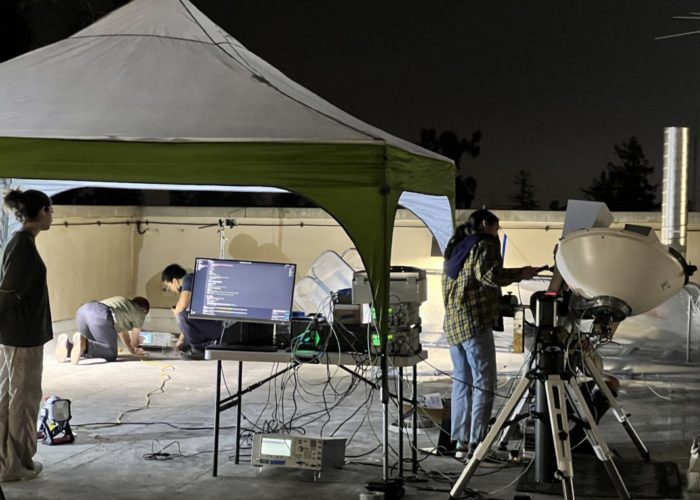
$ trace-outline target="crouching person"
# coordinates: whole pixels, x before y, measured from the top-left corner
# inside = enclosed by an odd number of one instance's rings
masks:
[[[116,360],[118,355],[118,345],[117,338],[121,339],[128,352],[133,355],[144,356],[145,352],[139,346],[139,336],[150,307],[148,300],[142,297],[137,297],[130,299],[120,296],[115,296],[104,300],[85,303],[76,311],[76,320],[77,332],[70,338],[65,334],[60,335],[57,340],[56,355],[58,362],[65,362],[70,355],[71,364],[78,364],[81,357],[92,358],[102,358],[109,362]]]
[[[161,276],[164,290],[178,294],[178,301],[172,310],[181,333],[175,347],[176,352],[185,359],[196,360],[203,360],[206,347],[216,344],[223,335],[224,327],[223,322],[204,319],[194,319],[189,317],[190,306],[192,295],[194,275],[177,264],[171,264],[164,269]]]

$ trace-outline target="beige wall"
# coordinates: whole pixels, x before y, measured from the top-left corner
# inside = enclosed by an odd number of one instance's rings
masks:
[[[134,291],[135,268],[134,263],[135,241],[133,228],[123,225],[78,226],[55,224],[49,231],[41,233],[37,239],[37,245],[48,270],[48,282],[52,312],[54,320],[70,318],[81,303],[91,299],[104,298],[114,295],[131,295]],[[101,217],[100,221],[107,222],[121,221],[121,218]]]
[[[70,319],[81,302],[116,295],[144,295],[157,307],[168,307],[175,303],[175,296],[161,290],[160,273],[165,265],[176,262],[190,269],[196,256],[219,256],[219,239],[216,227],[199,228],[206,225],[216,224],[220,218],[234,218],[238,225],[226,231],[225,257],[259,260],[296,262],[298,266],[298,277],[302,276],[321,252],[329,249],[341,253],[353,246],[343,230],[325,212],[315,209],[243,209],[55,206],[55,225],[36,240],[48,268],[52,310],[55,320]],[[507,237],[505,266],[553,264],[553,249],[560,235],[564,216],[563,212],[503,212],[497,212]],[[428,270],[429,300],[421,308],[425,330],[438,329],[442,319],[440,284],[441,257],[430,257],[432,236],[410,213],[399,211],[392,250],[392,264],[414,266]],[[700,214],[690,214],[688,254],[690,262],[700,261]],[[617,214],[616,223],[626,222],[659,227],[660,214]],[[136,220],[147,220],[152,223],[136,228]],[[458,221],[464,220],[469,211],[457,213]],[[101,221],[101,225],[77,225]],[[129,225],[108,223],[130,221]]]
[[[269,211],[266,218],[236,219],[241,225],[225,230],[224,258],[245,259],[278,262],[295,262],[298,266],[298,277],[306,272],[313,261],[323,250],[329,249],[341,252],[353,245],[342,229],[335,224],[332,219],[314,221],[326,227],[299,227],[279,226],[280,223],[289,224],[299,223],[299,219],[271,219]],[[139,294],[145,292],[147,297],[155,306],[168,307],[176,302],[174,295],[161,291],[160,273],[167,264],[177,263],[191,271],[195,257],[218,257],[220,245],[218,227],[199,229],[200,225],[216,223],[217,217],[198,216],[181,218],[158,217],[158,221],[197,224],[185,226],[157,225],[150,226],[144,235],[139,235],[136,241],[137,247],[136,266],[138,270],[133,289]]]

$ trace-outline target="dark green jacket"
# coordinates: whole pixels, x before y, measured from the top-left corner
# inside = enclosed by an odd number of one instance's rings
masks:
[[[36,347],[44,344],[53,338],[46,274],[46,268],[36,248],[34,235],[18,230],[5,246],[0,273],[0,344],[15,347]]]

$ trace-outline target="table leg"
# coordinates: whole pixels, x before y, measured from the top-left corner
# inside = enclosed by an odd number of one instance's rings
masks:
[[[240,452],[241,423],[242,409],[242,386],[243,366],[243,362],[239,360],[238,373],[238,384],[237,391],[238,395],[237,408],[236,439],[235,464],[239,464]]]
[[[413,474],[417,474],[418,470],[417,443],[418,412],[417,389],[417,365],[412,366],[412,402],[411,400],[412,408],[412,424],[413,422],[412,431],[412,470]]]
[[[403,462],[404,440],[404,435],[405,431],[403,413],[403,367],[399,367],[398,370],[399,377],[398,386],[398,402],[397,400],[399,411],[398,410],[399,428],[399,458],[398,473],[399,477],[403,477]]]
[[[216,395],[215,396],[215,415],[214,438],[213,465],[213,470],[212,475],[216,478],[218,471],[218,459],[220,420],[220,393],[222,369],[222,363],[219,359],[217,363]]]

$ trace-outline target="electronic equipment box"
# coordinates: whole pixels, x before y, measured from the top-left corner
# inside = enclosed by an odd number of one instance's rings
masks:
[[[410,303],[421,304],[427,300],[427,288],[426,271],[415,267],[399,266],[392,266],[390,269],[390,303]],[[358,271],[354,273],[352,285],[352,302],[355,304],[369,304],[373,302],[371,287],[367,271]]]
[[[144,348],[168,348],[175,345],[176,337],[175,335],[169,332],[159,332],[141,331],[139,337],[139,345]]]
[[[257,467],[270,466],[276,466],[303,469],[319,472],[331,467],[338,468],[344,466],[346,438],[324,438],[305,435],[271,434],[254,434],[252,457],[252,464]]]

